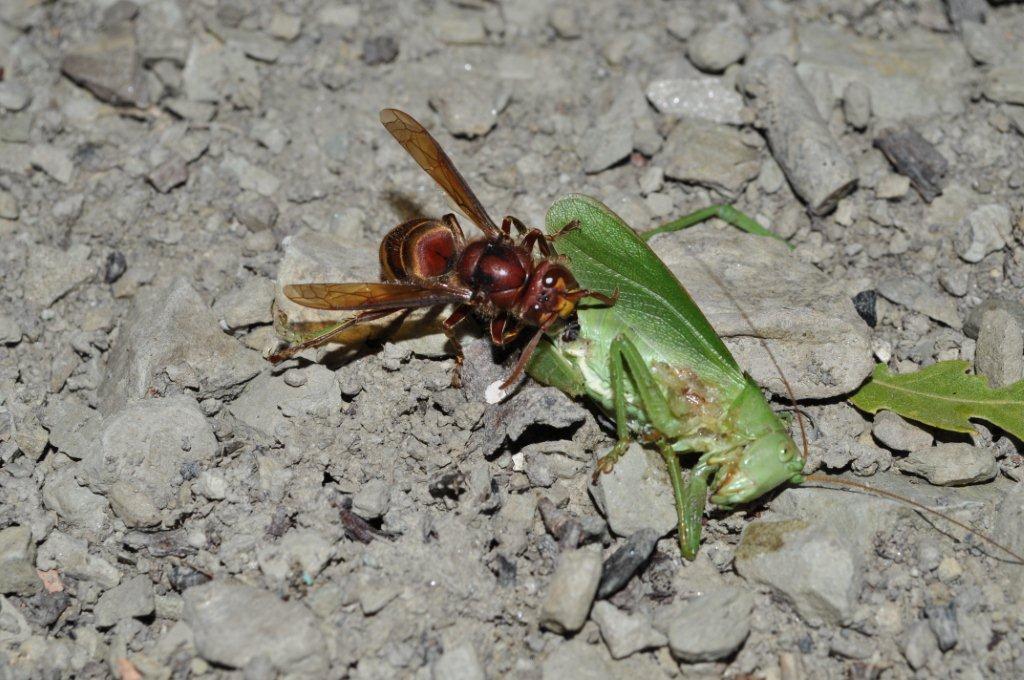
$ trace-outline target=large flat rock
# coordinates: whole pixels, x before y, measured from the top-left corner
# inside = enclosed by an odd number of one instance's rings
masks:
[[[741,365],[756,381],[779,396],[788,397],[782,378],[765,349],[766,342],[798,399],[832,398],[855,390],[870,373],[873,366],[869,329],[856,312],[843,282],[831,280],[811,264],[800,260],[781,241],[703,225],[686,231],[661,235],[652,240],[651,246],[685,286]]]
[[[919,30],[911,30],[897,41],[882,41],[853,35],[821,25],[808,25],[799,29],[798,73],[804,78],[828,75],[837,100],[850,82],[859,81],[870,90],[872,111],[878,118],[893,120],[914,116],[924,117],[941,113],[957,113],[964,110],[963,89],[956,86],[971,75],[971,61],[961,43],[940,35]]]

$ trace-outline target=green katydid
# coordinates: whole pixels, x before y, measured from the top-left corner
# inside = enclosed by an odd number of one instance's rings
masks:
[[[682,556],[693,560],[700,545],[701,523],[706,501],[727,508],[754,500],[787,482],[796,484],[808,480],[852,487],[902,502],[945,519],[1023,561],[1019,555],[967,525],[912,500],[850,481],[802,474],[808,444],[798,412],[803,454],[755,382],[745,374],[679,281],[644,242],[652,235],[688,227],[715,215],[748,232],[772,234],[766,230],[749,228],[754,221],[733,209],[709,208],[639,236],[599,200],[572,194],[556,201],[548,211],[545,230],[554,236],[555,250],[570,261],[574,277],[588,290],[617,292],[616,304],[578,308],[578,332],[548,336],[539,346],[527,369],[532,378],[576,397],[588,396],[616,421],[617,444],[598,461],[595,476],[612,468],[635,436],[656,446],[665,461],[673,490],[678,520],[678,540]],[[685,479],[679,455],[685,453],[701,454]],[[581,228],[566,230],[565,225],[576,222]]]
[[[801,483],[804,459],[780,418],[773,412],[757,384],[747,377],[684,288],[641,238],[607,207],[592,198],[574,195],[560,199],[548,210],[546,230],[553,235],[575,220],[581,228],[562,233],[553,246],[568,259],[581,287],[619,293],[615,305],[578,309],[579,333],[574,337],[552,336],[538,348],[527,370],[533,378],[575,396],[588,396],[615,419],[618,440],[612,451],[599,460],[596,474],[610,469],[626,449],[634,432],[656,444],[668,468],[679,521],[679,544],[683,555],[692,560],[700,543],[701,519],[710,487],[712,504],[729,507],[753,500],[785,482]],[[679,453],[700,452],[701,456],[684,483]],[[707,210],[669,225],[680,229],[722,211]]]

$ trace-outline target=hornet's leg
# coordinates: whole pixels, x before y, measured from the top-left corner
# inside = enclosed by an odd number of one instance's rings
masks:
[[[493,319],[490,325],[490,334],[492,342],[496,345],[503,346],[515,339],[520,334],[522,327],[516,320],[511,318],[508,314],[503,314]]]
[[[579,220],[572,220],[565,225],[554,234],[549,236],[545,234],[539,229],[534,228],[529,230],[517,219],[510,217],[505,220],[512,220],[514,224],[523,236],[519,245],[529,251],[536,245],[543,257],[550,257],[554,255],[553,251],[550,244],[574,230],[579,228],[580,224]]]
[[[658,234],[679,231],[716,217],[742,230],[752,234],[763,236],[769,236],[785,242],[780,236],[769,230],[747,215],[729,205],[722,204],[710,206],[679,218],[663,225],[639,234],[640,238],[645,241]]]
[[[463,351],[460,343],[454,332],[455,326],[467,317],[472,308],[467,305],[459,305],[442,323],[442,329],[455,350],[455,366],[452,373],[451,383],[452,387],[457,388],[461,387],[461,369],[464,360]]]
[[[610,472],[629,446],[631,440],[629,435],[625,396],[626,374],[627,369],[648,420],[659,434],[670,437],[678,432],[679,422],[671,410],[667,400],[659,388],[657,382],[634,343],[623,335],[619,335],[612,342],[610,349],[610,373],[616,424],[617,442],[611,451],[597,461],[594,476],[595,481],[600,474]]]

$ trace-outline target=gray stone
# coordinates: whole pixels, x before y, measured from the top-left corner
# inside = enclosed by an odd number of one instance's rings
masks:
[[[703,77],[701,78],[677,78],[652,81],[648,86],[646,94],[649,101],[662,114],[700,118],[717,123],[740,125],[744,122],[743,113],[744,103],[742,97],[721,78]]]
[[[228,98],[236,108],[254,108],[259,105],[261,94],[258,72],[254,63],[246,57],[241,47],[232,43],[203,42],[195,41],[191,47],[182,73],[184,94],[190,101],[215,103]]]
[[[354,511],[365,519],[372,520],[379,518],[387,512],[390,505],[391,497],[390,486],[382,480],[371,480],[364,484],[360,488],[352,497]]]
[[[684,10],[672,11],[665,24],[666,30],[673,36],[679,40],[684,41],[688,40],[694,33],[697,29],[697,23],[692,14]]]
[[[67,250],[62,250],[45,246],[35,246],[29,254],[29,262],[23,279],[26,291],[26,298],[31,304],[47,307],[74,290],[94,276],[96,267],[94,263],[89,262],[90,248],[83,244],[76,244]]]
[[[319,22],[324,25],[333,26],[343,29],[353,28],[359,24],[361,14],[359,6],[353,5],[328,4],[322,8],[317,16]]]
[[[12,603],[5,597],[0,594],[0,644],[9,645],[16,647],[30,638],[32,634],[32,627],[27,621],[19,608]]]
[[[998,474],[999,468],[992,451],[965,443],[940,443],[933,447],[924,448],[913,451],[905,458],[897,461],[896,465],[899,469],[925,478],[932,484],[940,486],[961,486],[991,481]]]
[[[871,107],[875,117],[891,121],[912,117],[926,117],[942,113],[958,113],[964,109],[964,88],[959,87],[971,77],[970,60],[959,41],[918,29],[907,30],[897,40],[885,41],[860,36],[819,23],[807,23],[799,28],[798,72],[803,77],[815,77],[815,73],[828,75],[835,96],[840,97],[851,81],[859,81],[870,91]]]
[[[58,530],[53,530],[39,548],[37,559],[37,568],[44,570],[59,569],[65,575],[78,580],[95,583],[106,590],[119,584],[122,576],[119,570],[101,557],[90,555],[86,541],[69,535]]]
[[[750,619],[755,597],[747,590],[731,587],[722,587],[702,594],[695,598],[681,604],[667,631],[669,647],[675,657],[686,662],[716,661],[732,655],[742,646],[750,632]]]
[[[271,18],[267,28],[270,35],[286,42],[290,42],[294,40],[301,34],[302,24],[302,17],[290,15],[282,12],[275,12]]]
[[[337,418],[341,408],[341,396],[335,373],[318,364],[299,369],[306,377],[305,382],[295,387],[288,385],[283,376],[264,373],[250,383],[239,397],[228,406],[230,413],[243,423],[269,437],[281,437],[287,425],[288,419],[307,415],[327,419],[333,416]]]
[[[875,415],[872,429],[872,433],[877,440],[890,449],[896,451],[910,451],[932,446],[933,436],[929,432],[918,427],[904,419],[897,414],[890,411],[881,411]]]
[[[78,475],[94,491],[109,494],[113,511],[129,526],[147,526],[159,521],[160,512],[174,502],[182,482],[181,469],[186,464],[211,460],[217,452],[217,444],[212,429],[193,398],[181,395],[171,397],[140,400],[107,417],[98,443],[81,462]]]
[[[885,200],[892,200],[904,198],[910,187],[910,180],[908,177],[894,173],[889,173],[878,180],[875,189],[875,194],[877,198]]]
[[[100,33],[93,41],[75,46],[68,51],[61,62],[61,71],[74,81],[87,89],[101,100],[115,104],[125,104],[143,108],[149,105],[151,99],[132,27],[128,24],[124,24],[106,33]]]
[[[200,398],[220,397],[237,393],[241,386],[264,368],[263,360],[222,331],[215,316],[185,278],[176,278],[167,285],[149,290],[138,297],[112,346],[106,372],[99,388],[100,410],[105,414],[115,413],[131,400],[145,398],[151,389],[162,383],[169,367],[183,367],[197,378]]]
[[[962,297],[966,295],[969,289],[970,277],[970,273],[967,268],[958,267],[953,269],[948,269],[941,272],[939,276],[939,283],[947,292],[956,297]]]
[[[14,195],[4,190],[0,190],[0,218],[10,220],[17,220],[20,214],[18,203]]]
[[[279,210],[275,202],[267,197],[251,195],[235,203],[233,210],[235,217],[244,225],[253,231],[260,231],[272,228],[275,224],[279,215]],[[283,142],[280,147],[283,149]]]
[[[111,627],[123,619],[148,616],[154,612],[154,593],[153,584],[148,575],[141,574],[105,592],[99,599],[94,607],[95,625],[99,628],[103,629]]]
[[[553,8],[550,13],[549,18],[549,23],[559,37],[566,39],[572,39],[579,38],[582,34],[582,30],[580,26],[580,18],[577,12],[572,7],[561,5]]]
[[[609,108],[598,117],[593,125],[581,133],[576,149],[583,162],[584,172],[595,173],[610,167],[629,156],[634,147],[635,120],[643,115],[646,105],[639,85],[635,78],[627,77],[619,83],[616,89],[617,93]]]
[[[243,667],[258,656],[265,656],[276,670],[297,674],[310,673],[318,675],[325,672],[325,643],[314,615],[299,601],[284,602],[271,593],[231,579],[224,579],[187,589],[184,594],[183,620],[192,628],[198,653],[208,661],[234,668]]]
[[[614,677],[611,664],[603,658],[594,647],[578,636],[572,640],[558,646],[542,661],[541,674],[542,680],[604,680]]]
[[[262,324],[268,324],[272,322],[271,306],[275,293],[274,281],[261,277],[251,277],[239,286],[219,298],[213,306],[213,312],[223,323],[227,329],[232,330]]]
[[[445,650],[443,654],[434,662],[431,670],[433,680],[485,680],[485,671],[472,644],[468,641],[464,641],[455,646]]]
[[[744,528],[734,562],[737,573],[747,580],[767,585],[777,594],[789,602],[803,619],[813,625],[820,623],[837,627],[854,615],[863,579],[864,555],[870,551],[875,535],[885,523],[892,522],[905,510],[893,503],[874,498],[841,494],[829,489],[789,488],[779,495],[773,503],[772,519],[760,519],[750,523]]]
[[[883,280],[878,284],[877,289],[878,294],[892,302],[903,306],[911,310],[925,315],[954,329],[960,329],[962,324],[955,301],[947,295],[934,290],[923,280],[901,276]]]
[[[232,154],[226,154],[220,166],[222,170],[236,176],[239,186],[243,189],[256,192],[267,197],[272,196],[280,187],[280,181],[275,175],[240,156]]]
[[[732,197],[738,194],[749,181],[758,175],[760,168],[760,153],[745,143],[743,135],[734,128],[696,119],[684,119],[677,124],[668,137],[662,150],[656,158],[656,162],[664,168],[667,177],[681,181],[703,185]]]
[[[32,93],[30,89],[20,82],[10,80],[0,81],[0,109],[4,109],[15,112],[20,111],[27,107],[32,100]]]
[[[932,658],[940,658],[940,652],[936,638],[927,621],[919,620],[911,625],[901,641],[902,651],[909,665],[915,670],[919,670],[926,666]]]
[[[291,529],[278,543],[261,547],[258,551],[257,558],[261,571],[270,578],[283,582],[291,575],[296,566],[300,567],[304,577],[316,578],[334,554],[333,544],[328,539],[313,530],[305,529]]]
[[[100,435],[102,417],[98,412],[88,407],[74,397],[52,398],[43,414],[43,423],[49,431],[49,442],[61,452],[73,459],[79,460],[87,454]]]
[[[0,594],[14,594],[28,596],[39,590],[42,585],[35,568],[35,558],[36,548],[30,528],[26,526],[10,526],[0,531]]]
[[[600,550],[592,546],[564,552],[560,556],[554,573],[548,585],[540,613],[539,620],[541,626],[551,631],[565,635],[578,631],[586,621],[601,577],[602,563]]]
[[[992,310],[998,309],[1008,312],[1016,321],[1017,325],[1024,327],[1024,305],[1020,301],[997,298],[987,298],[971,310],[963,327],[964,334],[970,338],[977,339],[979,334],[981,324],[985,314]]]
[[[687,55],[693,64],[702,71],[715,73],[724,71],[726,67],[741,60],[746,54],[750,46],[749,40],[742,29],[732,23],[722,23],[700,32],[689,40],[688,44]]]
[[[1004,27],[999,22],[983,23],[976,21],[964,21],[960,31],[962,41],[966,50],[976,62],[984,64],[991,64],[1001,62],[1009,55],[1013,54],[1013,45]]]
[[[857,175],[854,166],[833,136],[813,98],[794,68],[784,57],[775,56],[750,64],[741,73],[740,86],[757,107],[759,126],[765,129],[772,154],[786,174],[793,189],[807,205],[812,214],[823,215],[832,211],[838,202],[857,187]]]
[[[80,485],[74,477],[74,469],[69,466],[54,474],[49,475],[42,489],[42,498],[46,507],[54,512],[71,527],[88,532],[95,536],[104,535],[110,527],[110,520],[107,512],[108,504],[105,498]]]
[[[168,193],[173,189],[186,183],[189,176],[188,168],[184,160],[176,155],[172,156],[148,173],[146,177],[152,186],[162,193]]]
[[[66,184],[70,182],[74,174],[75,167],[69,152],[65,149],[47,144],[40,144],[33,147],[30,156],[30,162],[32,166],[41,170],[62,184]]]
[[[979,262],[987,255],[1000,250],[1005,247],[1012,231],[1012,217],[1008,208],[999,204],[989,204],[978,207],[965,217],[959,226],[954,237],[954,245],[959,256],[964,260],[971,263]]]
[[[834,397],[855,390],[873,369],[869,329],[853,307],[846,283],[828,278],[810,263],[801,262],[784,244],[774,239],[738,233],[735,229],[715,230],[711,224],[656,237],[650,242],[653,249],[680,280],[746,372],[774,393],[788,399],[786,387],[761,343],[764,338],[798,399]],[[772,277],[764,277],[766,271],[774,272]]]
[[[1020,105],[1024,105],[1024,56],[1018,56],[991,69],[986,75],[982,84],[982,94],[991,101]]]
[[[457,137],[474,138],[486,135],[497,123],[497,116],[507,106],[511,93],[503,83],[485,82],[475,78],[464,78],[460,80],[447,81],[433,92],[430,98],[430,105],[438,112],[442,124],[449,133]]]
[[[864,130],[871,120],[871,98],[870,91],[861,81],[850,81],[843,92],[843,111],[847,124],[855,130]]]
[[[610,473],[601,475],[596,486],[592,487],[592,492],[606,518],[612,532],[621,536],[629,536],[643,529],[653,529],[660,536],[666,535],[676,527],[676,516],[672,494],[664,463],[658,454],[634,442]]]
[[[630,615],[606,601],[600,601],[594,604],[591,616],[598,626],[611,655],[615,659],[624,658],[644,649],[664,646],[667,642],[667,638],[653,627],[650,621],[640,613]]]
[[[20,325],[14,317],[2,314],[0,314],[0,345],[17,345],[21,340],[23,332]]]
[[[144,62],[148,63],[160,60],[172,62],[178,66],[183,66],[187,57],[190,45],[190,34],[183,4],[177,0],[150,0],[141,4],[136,22],[139,50]]]
[[[977,338],[977,344],[975,356],[975,372],[986,377],[992,387],[1006,387],[1024,378],[1024,327],[1013,314],[1005,310],[996,308],[983,314]]]
[[[463,14],[439,13],[433,24],[435,33],[442,42],[451,45],[479,45],[486,42],[486,30],[481,18],[475,15]]]

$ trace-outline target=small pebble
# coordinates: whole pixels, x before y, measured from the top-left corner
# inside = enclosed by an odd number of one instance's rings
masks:
[[[432,676],[434,680],[485,680],[486,674],[473,645],[468,641],[464,641],[455,646],[445,650],[443,654],[434,662],[432,669]]]
[[[861,82],[856,80],[849,83],[843,93],[843,111],[847,124],[855,130],[864,130],[870,122],[871,110],[870,90]]]
[[[939,276],[939,283],[947,292],[956,297],[962,297],[967,294],[969,283],[969,270],[965,268],[958,268],[943,270]]]
[[[70,182],[74,173],[74,164],[68,151],[51,145],[43,144],[33,147],[30,157],[31,165],[41,170],[62,184]]]
[[[1024,378],[1024,329],[1016,317],[1006,310],[996,308],[985,313],[982,318],[978,333],[975,360],[975,369],[977,373],[986,377],[992,387],[1005,387]]]
[[[107,254],[104,269],[104,282],[108,284],[112,284],[119,280],[125,272],[127,268],[127,263],[125,255],[120,251],[113,251]]]
[[[858,293],[851,299],[857,312],[869,327],[874,328],[877,324],[877,313],[876,309],[877,299],[877,293],[873,290],[866,290]]]
[[[552,10],[549,17],[549,23],[559,37],[566,39],[572,39],[579,38],[582,34],[579,18],[575,10],[571,7],[563,5],[559,5]]]
[[[16,199],[13,194],[0,189],[0,218],[11,220],[17,220],[20,214],[19,206]]]
[[[658,532],[652,529],[643,529],[636,532],[604,562],[601,578],[597,592],[597,599],[603,599],[609,597],[626,585],[633,576],[647,561],[653,552],[659,538]]]
[[[592,618],[600,628],[601,634],[614,660],[624,658],[644,649],[663,646],[667,643],[667,638],[660,632],[654,629],[650,622],[644,615],[639,613],[631,615],[602,600],[593,606]]]
[[[0,109],[6,109],[12,112],[17,112],[23,110],[32,100],[32,92],[24,85],[15,81],[8,81],[0,80]]]
[[[664,184],[664,171],[662,167],[654,165],[650,165],[640,176],[639,182],[641,193],[645,195],[651,194],[660,191]]]
[[[980,262],[984,257],[1005,247],[1012,229],[1011,214],[1006,206],[999,204],[988,204],[976,208],[960,223],[954,236],[954,246],[958,255],[965,261],[971,263]]]
[[[897,200],[903,198],[910,188],[910,179],[904,176],[895,173],[891,173],[884,176],[877,184],[875,190],[876,197],[880,199],[891,200]]]
[[[280,12],[276,12],[273,16],[268,26],[268,31],[272,37],[288,42],[292,41],[300,35],[302,23],[300,17],[287,14]]]
[[[903,459],[897,461],[896,465],[900,470],[924,477],[933,485],[942,486],[961,486],[987,482],[995,478],[999,469],[994,456],[991,450],[965,443],[940,443],[935,446],[914,450]]]
[[[959,578],[963,574],[963,569],[959,562],[954,558],[950,556],[946,556],[940,562],[937,569],[937,574],[940,580],[944,583],[949,583]]]
[[[750,45],[746,34],[736,25],[729,23],[723,23],[714,26],[700,33],[689,41],[687,54],[691,62],[699,69],[706,72],[717,73],[724,71],[728,66],[741,60],[746,54]]]
[[[560,557],[555,571],[548,585],[547,591],[540,613],[540,625],[548,630],[565,635],[578,631],[586,621],[600,581],[602,568],[600,551],[589,546],[584,548],[563,552]]]
[[[397,57],[399,53],[399,45],[393,36],[377,36],[364,40],[362,52],[362,61],[366,64],[371,66],[389,63],[393,62]]]
[[[932,445],[934,438],[930,433],[905,420],[897,414],[890,411],[881,411],[875,416],[872,428],[872,433],[876,439],[889,449],[896,451],[909,451],[928,448]]]

